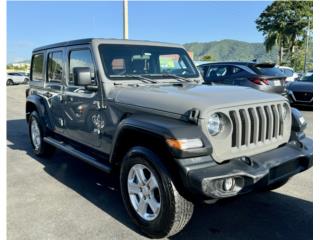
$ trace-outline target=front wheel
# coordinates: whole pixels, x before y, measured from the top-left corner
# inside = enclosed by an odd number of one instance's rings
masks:
[[[158,167],[151,164],[147,157],[135,156],[126,157],[123,161],[120,172],[120,180],[121,192],[124,204],[131,218],[147,236],[154,238],[162,238],[167,236],[171,236],[182,230],[189,221],[193,212],[193,204],[182,197],[175,188],[169,176]]]

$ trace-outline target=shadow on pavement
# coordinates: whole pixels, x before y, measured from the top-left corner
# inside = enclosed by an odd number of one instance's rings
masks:
[[[264,193],[254,193],[236,198],[218,202],[213,205],[196,205],[194,214],[190,222],[182,232],[169,239],[217,239],[222,240],[233,239],[242,240],[257,239],[261,240],[266,239],[312,239],[312,225],[313,221],[312,212],[313,206],[312,202],[307,201],[275,192],[268,192]],[[117,178],[109,176],[70,156],[58,150],[50,159],[43,159],[35,157],[32,153],[27,132],[27,126],[24,119],[7,121],[7,131],[8,147],[14,150],[24,151],[34,159],[39,162],[44,166],[44,171],[85,198],[129,228],[137,232],[140,232],[133,224],[129,218],[122,204],[120,193],[118,189]]]

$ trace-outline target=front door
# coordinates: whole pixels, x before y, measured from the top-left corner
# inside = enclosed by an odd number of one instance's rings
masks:
[[[97,148],[100,144],[101,128],[102,130],[104,124],[101,118],[101,108],[100,110],[101,98],[100,91],[87,90],[84,86],[75,86],[73,78],[73,68],[78,67],[89,67],[91,70],[92,80],[92,84],[95,85],[99,84],[96,72],[96,68],[94,62],[91,50],[89,46],[78,46],[76,47],[69,47],[67,50],[67,59],[68,57],[67,66],[67,82],[63,98],[63,103],[64,107],[66,136],[71,139],[86,145]]]

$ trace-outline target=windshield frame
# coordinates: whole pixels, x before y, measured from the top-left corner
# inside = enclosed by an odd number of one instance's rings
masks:
[[[192,75],[181,75],[176,74],[177,77],[192,79],[198,79],[200,76],[199,72],[196,67],[193,61],[188,53],[183,47],[172,46],[162,46],[154,45],[156,46],[145,44],[147,45],[141,44],[129,44],[131,43],[126,44],[120,43],[122,44],[110,43],[102,43],[98,44],[97,48],[99,55],[99,59],[101,62],[104,74],[109,80],[114,81],[137,80],[137,77],[146,75],[148,78],[158,80],[164,80],[169,78],[165,76],[160,76],[166,74],[164,73],[150,73],[140,74],[130,73],[122,75],[122,74],[117,75],[113,74],[109,74],[108,71],[107,65],[103,56],[102,48],[105,46],[109,46],[111,45],[116,46],[139,47],[152,48],[152,47],[156,48],[160,48],[177,49],[177,52],[171,54],[176,54],[180,55],[183,52],[185,57],[188,62],[189,66],[193,69],[190,69],[195,73]],[[133,77],[123,77],[124,75],[131,75]]]

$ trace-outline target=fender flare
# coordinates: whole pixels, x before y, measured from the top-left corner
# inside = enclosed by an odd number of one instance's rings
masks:
[[[116,147],[119,142],[119,138],[123,132],[129,129],[138,131],[158,137],[164,141],[169,138],[180,139],[184,139],[201,138],[204,145],[202,148],[189,150],[179,150],[168,148],[172,154],[173,158],[187,158],[192,157],[203,156],[208,155],[212,153],[212,147],[210,142],[204,134],[200,126],[191,123],[176,119],[158,116],[143,114],[137,115],[132,115],[124,119],[119,123],[114,135],[111,146],[110,157],[111,165],[114,161],[114,157]]]
[[[26,118],[27,122],[29,117],[31,113],[32,112],[28,112],[28,104],[30,103],[34,105],[39,115],[39,116],[47,128],[52,129],[53,129],[53,126],[50,120],[50,118],[48,114],[50,114],[50,111],[46,111],[49,107],[46,102],[41,96],[37,95],[29,95],[26,100]]]

